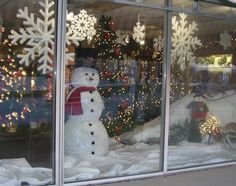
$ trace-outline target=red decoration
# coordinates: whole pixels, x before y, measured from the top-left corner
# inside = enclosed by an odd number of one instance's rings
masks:
[[[1,26],[0,27],[0,33],[4,33],[5,32],[5,28]]]
[[[17,77],[22,77],[23,75],[22,71],[18,71],[16,72],[15,73],[14,71],[13,76],[19,78]]]
[[[114,23],[111,21],[110,20],[108,24],[112,31],[113,29],[114,31]]]
[[[47,100],[51,101],[52,99],[52,73],[49,73],[47,76],[47,89],[48,91],[46,95]]]
[[[30,111],[28,107],[24,107],[23,109],[23,113],[29,113]]]
[[[123,128],[122,126],[118,126],[120,127],[115,127],[115,131],[118,133],[121,133]]]
[[[207,104],[202,101],[194,101],[190,103],[187,107],[187,108],[191,109],[191,116],[193,120],[199,120],[197,121],[206,120],[207,114],[209,110],[207,106]]]
[[[111,34],[108,32],[104,34],[106,35],[104,36],[106,40],[110,40],[111,38]]]
[[[12,58],[6,58],[6,61],[10,63],[15,61],[14,60],[13,58]]]
[[[127,109],[129,105],[129,103],[126,99],[125,101],[121,101],[123,102],[120,104],[120,106],[122,109]]]
[[[81,104],[81,92],[91,91],[95,91],[97,89],[93,87],[79,87],[77,88],[72,90],[72,91],[69,95],[65,105],[65,110],[66,114],[71,115],[79,115],[83,114],[83,112]]]
[[[115,51],[116,56],[120,56],[121,53],[120,48],[116,48]]]
[[[102,73],[102,77],[108,79],[112,77],[112,72],[110,71],[106,71]]]
[[[220,127],[216,127],[215,130],[212,131],[214,136],[222,134],[221,133],[221,128]]]

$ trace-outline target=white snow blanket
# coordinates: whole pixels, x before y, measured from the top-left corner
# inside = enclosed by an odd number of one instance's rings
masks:
[[[219,120],[220,126],[224,126],[228,123],[232,122],[236,122],[236,112],[235,108],[236,104],[236,93],[235,95],[226,97],[225,98],[214,101],[209,100],[205,100],[206,103],[209,109],[209,114],[214,115],[215,115],[218,120]],[[190,110],[187,108],[188,104],[194,100],[193,95],[189,95],[189,96],[182,97],[184,98],[178,100],[171,104],[170,109],[170,125],[173,124],[183,123],[186,119],[190,119]]]
[[[127,144],[133,144],[137,142],[146,142],[148,143],[159,142],[161,129],[161,119],[162,118],[158,117],[148,122],[143,125],[136,128],[133,131],[124,133],[120,137],[121,142]],[[232,122],[236,122],[236,108],[235,110],[236,102],[236,93],[235,95],[223,98],[216,101],[214,101],[206,100],[206,103],[209,109],[209,114],[216,116],[219,122],[221,127],[223,127],[228,123]],[[194,100],[193,95],[188,95],[176,101],[170,105],[170,125],[181,123],[184,123],[186,119],[190,120],[190,111],[191,110],[186,107]]]
[[[27,162],[24,158],[19,158],[17,159],[6,159],[0,160],[0,186],[20,186],[22,182],[23,183],[28,183],[31,185],[44,185],[50,183],[52,180],[52,171],[51,169],[43,168],[37,167],[39,168],[32,168]]]
[[[113,177],[145,173],[158,171],[159,169],[160,146],[156,144],[151,145],[143,143],[138,143],[129,146],[120,144],[113,144],[110,148],[110,150],[106,156],[92,156],[87,158],[87,160],[81,160],[66,156],[65,159],[65,181],[70,182],[101,178]],[[175,168],[203,165],[228,161],[236,160],[236,152],[226,151],[220,143],[209,145],[202,143],[193,143],[183,142],[178,146],[170,146],[169,148],[168,167],[172,169]],[[44,168],[33,168],[23,159],[11,159],[7,160],[0,160],[0,186],[19,186],[21,182],[26,182],[32,185],[43,185],[49,183],[52,179],[52,170]]]

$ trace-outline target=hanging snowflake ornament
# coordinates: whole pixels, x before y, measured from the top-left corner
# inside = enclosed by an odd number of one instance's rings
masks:
[[[223,50],[227,50],[228,46],[230,48],[231,47],[231,43],[232,37],[227,31],[224,31],[224,32],[220,34],[220,45],[225,49]]]
[[[124,46],[128,45],[126,44],[129,43],[129,35],[125,33],[123,33],[119,30],[116,32],[117,36],[116,43],[120,44]]]
[[[195,60],[194,54],[194,50],[196,50],[197,46],[201,46],[202,45],[200,40],[199,40],[197,36],[194,36],[195,32],[198,31],[198,26],[196,22],[194,21],[190,24],[188,24],[186,19],[187,15],[184,13],[180,13],[179,16],[179,21],[177,21],[177,17],[175,15],[172,19],[172,32],[173,30],[172,39],[172,61],[176,61],[180,66],[181,70],[184,70],[186,66],[186,63],[192,64]]]
[[[161,51],[163,49],[164,41],[163,37],[160,35],[159,34],[157,38],[156,36],[153,40],[153,48],[158,51]]]
[[[88,15],[86,10],[82,9],[78,15],[74,15],[74,13],[72,12],[67,15],[67,19],[70,23],[69,24],[69,33],[73,34],[80,41],[87,39],[89,43],[92,39],[92,37],[96,34],[95,25],[97,23],[97,19],[93,16],[92,15]]]
[[[132,36],[135,41],[140,44],[144,44],[145,40],[145,25],[142,25],[140,21],[138,19],[138,21],[134,27],[133,29],[133,33]]]
[[[28,7],[24,7],[24,9],[19,9],[18,12],[17,17],[24,20],[23,22],[24,28],[22,28],[17,32],[14,30],[11,31],[11,35],[9,35],[9,39],[11,39],[11,43],[14,44],[18,42],[25,45],[25,47],[23,50],[23,54],[18,54],[17,57],[21,58],[19,62],[20,64],[24,64],[25,66],[29,66],[30,62],[37,59],[39,65],[37,69],[38,71],[42,71],[42,74],[45,74],[53,70],[52,66],[53,66],[54,47],[55,43],[54,38],[55,27],[54,10],[53,12],[54,6],[54,2],[49,0],[44,0],[43,2],[39,2],[39,5],[43,8],[39,10],[39,14],[41,18],[37,17],[36,19],[33,13],[29,13]],[[73,31],[68,31],[66,40],[68,45],[73,43],[77,46],[79,45],[80,37],[72,32]],[[66,60],[73,60],[74,53],[68,53],[68,50],[66,48]]]

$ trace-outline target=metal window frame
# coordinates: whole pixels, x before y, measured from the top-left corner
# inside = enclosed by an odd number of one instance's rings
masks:
[[[169,102],[170,94],[170,76],[171,54],[171,20],[172,13],[184,12],[190,14],[194,14],[217,18],[218,19],[226,19],[226,16],[220,16],[198,12],[194,12],[193,10],[181,9],[172,7],[172,0],[165,0],[165,4],[163,6],[152,3],[146,3],[123,0],[111,0],[111,2],[131,5],[157,9],[165,11],[164,26],[165,33],[164,37],[166,40],[164,44],[165,45],[164,56],[163,79],[163,89],[162,93],[163,97],[162,106],[162,120],[164,124],[162,127],[161,138],[162,139],[160,147],[160,171],[158,172],[135,175],[131,175],[118,177],[93,180],[69,183],[64,183],[64,120],[65,86],[65,46],[66,40],[64,36],[66,35],[66,18],[67,0],[56,0],[56,26],[55,59],[56,63],[54,67],[55,71],[54,75],[55,95],[54,105],[55,109],[55,142],[54,140],[55,150],[54,176],[55,182],[53,185],[59,186],[66,185],[70,186],[81,185],[88,185],[110,183],[122,181],[148,178],[165,175],[169,175],[183,172],[200,170],[225,166],[236,165],[236,161],[207,165],[200,165],[196,167],[173,170],[168,170],[168,144],[169,122],[169,112],[170,106]],[[226,6],[225,4],[219,2],[219,4]],[[227,17],[227,21],[232,18]],[[236,20],[235,16],[232,20]]]
[[[56,3],[56,30],[55,41],[56,39],[55,46],[55,59],[56,65],[55,63],[54,81],[56,89],[56,104],[55,113],[56,111],[55,122],[55,158],[54,175],[55,185],[58,186],[64,185],[64,118],[65,90],[65,52],[66,44],[65,46],[66,41],[65,37],[66,33],[66,14],[67,0],[57,0]]]

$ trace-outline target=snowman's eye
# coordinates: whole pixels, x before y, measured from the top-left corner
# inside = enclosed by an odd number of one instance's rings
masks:
[[[85,73],[86,76],[88,76],[88,73]]]
[[[93,76],[96,74],[92,73],[92,77]]]

